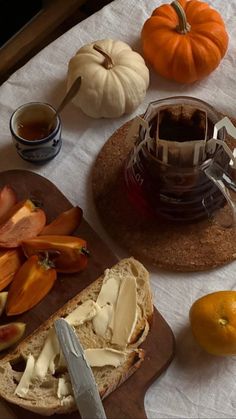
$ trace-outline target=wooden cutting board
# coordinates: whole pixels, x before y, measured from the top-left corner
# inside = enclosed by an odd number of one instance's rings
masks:
[[[146,418],[144,407],[144,398],[146,391],[151,384],[169,365],[174,355],[174,337],[170,328],[159,312],[155,308],[153,323],[147,339],[142,346],[146,351],[146,356],[141,368],[114,392],[104,400],[104,408],[109,419],[137,419]],[[83,273],[73,274],[60,274],[56,284],[48,295],[34,308],[20,316],[11,317],[11,321],[16,319],[27,324],[25,337],[33,331],[53,313],[71,298],[103,273],[104,269],[110,267],[117,262],[117,258],[84,219],[76,232],[77,235],[87,240],[91,255],[87,269]],[[0,189],[7,184],[14,188],[19,200],[30,197],[40,202],[45,211],[48,223],[59,214],[72,206],[65,196],[48,179],[29,171],[15,170],[0,172]],[[34,419],[42,417],[13,405],[8,405],[17,419]],[[79,417],[78,412],[74,412],[70,415],[53,415],[58,419],[74,419]],[[10,320],[3,316],[0,319],[2,324]],[[0,418],[5,418],[1,412],[0,405]]]

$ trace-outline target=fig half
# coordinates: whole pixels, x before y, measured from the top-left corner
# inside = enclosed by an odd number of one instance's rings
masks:
[[[6,324],[0,326],[0,351],[6,349],[11,346],[15,343],[23,336],[25,329],[26,325],[25,323],[17,322],[14,322]]]

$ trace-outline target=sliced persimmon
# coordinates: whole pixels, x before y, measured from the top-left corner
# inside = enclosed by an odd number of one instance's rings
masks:
[[[4,292],[0,292],[0,316],[1,316],[5,308],[7,299],[8,293],[7,291],[2,291]]]
[[[78,227],[81,221],[83,212],[81,208],[77,206],[63,212],[49,224],[44,227],[40,234],[41,235],[69,235],[73,233]]]
[[[24,260],[24,257],[22,253],[21,249],[17,248],[18,249],[0,249],[0,291],[7,287],[11,282],[13,279],[16,272],[18,271]]]
[[[0,190],[0,221],[1,223],[1,218],[3,218],[8,211],[17,203],[17,197],[15,192],[10,186],[6,185]]]
[[[46,217],[45,212],[41,209],[36,207],[33,202],[29,199],[16,203],[5,215],[0,225],[0,247],[12,248],[20,245],[22,240],[30,239],[38,235],[42,230],[46,223]]]
[[[27,257],[33,254],[39,254],[46,251],[50,254],[51,252],[56,270],[59,272],[68,273],[72,273],[81,271],[85,269],[87,265],[88,261],[88,257],[89,253],[87,248],[87,244],[85,240],[81,238],[73,236],[61,236],[50,235],[46,236],[38,236],[33,239],[22,242],[23,251]]]
[[[7,316],[21,314],[35,306],[38,303],[46,296],[53,286],[57,276],[56,270],[54,269],[46,258],[42,260],[39,256],[33,255],[23,264],[16,274],[9,290],[6,306],[6,312]]]

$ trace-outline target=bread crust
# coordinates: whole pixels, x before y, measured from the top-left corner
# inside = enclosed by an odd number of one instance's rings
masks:
[[[49,331],[56,319],[61,317],[65,317],[71,312],[80,304],[90,298],[96,301],[104,279],[104,274],[86,288],[70,300],[29,336],[17,346],[18,347],[0,360],[0,396],[9,402],[14,403],[33,412],[43,415],[48,416],[56,413],[60,414],[69,413],[77,409],[75,403],[73,396],[68,396],[62,401],[55,396],[49,394],[49,389],[44,389],[37,387],[39,393],[37,399],[23,399],[14,394],[19,378],[19,372],[14,371],[14,365],[24,358],[25,360],[30,353],[37,358],[42,348]],[[122,365],[117,368],[107,366],[102,368],[102,372],[106,379],[105,383],[101,376],[101,368],[93,368],[95,379],[98,385],[100,395],[103,400],[106,397],[132,375],[141,365],[144,359],[145,354],[144,350],[137,348],[146,337],[151,323],[153,312],[153,305],[148,272],[141,263],[131,257],[123,259],[111,268],[112,272],[124,275],[132,274],[136,277],[139,311],[139,315],[128,349],[132,350]],[[98,347],[113,346],[107,344],[103,339],[96,336],[96,340],[92,341],[92,347]],[[86,348],[86,337],[82,334],[83,325],[75,328],[84,347]],[[54,377],[50,377],[50,383],[52,387],[56,385],[58,378]],[[90,340],[91,330],[86,330]]]

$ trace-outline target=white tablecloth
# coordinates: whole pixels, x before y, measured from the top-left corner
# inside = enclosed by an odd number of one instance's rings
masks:
[[[105,142],[116,129],[133,116],[144,111],[151,100],[177,95],[195,96],[206,101],[229,115],[236,116],[236,0],[213,0],[207,1],[221,13],[225,21],[230,38],[228,52],[217,70],[204,80],[191,85],[180,85],[163,79],[151,71],[151,83],[145,100],[133,114],[112,120],[94,120],[87,117],[71,104],[62,113],[63,131],[63,148],[55,159],[43,166],[35,166],[20,159],[12,146],[9,128],[9,119],[12,112],[21,104],[32,101],[46,101],[55,106],[59,103],[65,91],[65,83],[68,61],[81,46],[92,41],[109,37],[123,40],[140,52],[140,32],[143,24],[155,7],[161,4],[161,0],[116,0],[99,12],[77,25],[43,50],[23,67],[11,76],[0,88],[0,119],[1,123],[0,146],[0,169],[4,170],[16,168],[32,170],[43,175],[55,183],[73,204],[79,204],[84,210],[85,217],[102,238],[109,244],[120,257],[129,255],[115,245],[108,236],[99,222],[92,200],[90,177],[92,166],[99,151]],[[210,272],[185,274],[168,273],[151,269],[151,282],[155,304],[173,330],[177,340],[177,352],[174,360],[169,368],[151,387],[146,394],[145,405],[148,418],[236,418],[236,359],[215,357],[206,354],[193,341],[189,327],[188,312],[193,301],[203,295],[217,290],[236,289],[236,262]]]

